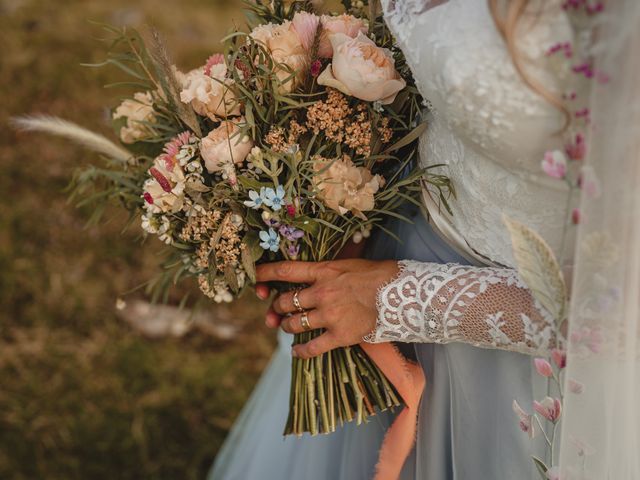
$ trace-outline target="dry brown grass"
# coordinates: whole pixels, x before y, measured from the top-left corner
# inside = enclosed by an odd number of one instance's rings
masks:
[[[14,133],[6,124],[10,116],[38,112],[58,115],[108,134],[105,109],[127,92],[105,90],[101,86],[120,79],[115,69],[84,69],[79,63],[102,61],[106,47],[96,39],[103,34],[90,20],[140,27],[150,22],[163,31],[178,63],[185,69],[198,65],[219,46],[219,39],[230,29],[232,17],[241,22],[237,1],[171,0],[0,0],[0,89],[2,101],[0,109],[0,339],[0,479],[83,479],[202,478],[273,347],[273,335],[265,331],[259,320],[263,306],[248,298],[231,311],[250,326],[237,342],[223,343],[195,334],[181,340],[149,340],[139,337],[115,317],[114,300],[155,273],[159,249],[157,243],[136,244],[136,228],[121,235],[124,220],[114,211],[107,225],[83,230],[88,214],[67,204],[63,190],[76,166],[96,160],[91,155],[58,139]]]

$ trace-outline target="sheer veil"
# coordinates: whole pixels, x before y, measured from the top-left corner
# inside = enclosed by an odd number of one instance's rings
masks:
[[[609,76],[608,84],[594,85],[591,100],[593,125],[587,161],[599,186],[594,195],[583,195],[576,251],[576,261],[569,329],[568,363],[565,379],[565,393],[559,471],[560,479],[627,480],[640,479],[640,290],[640,54],[640,2],[636,0],[614,0],[607,3],[596,32],[595,67]]]

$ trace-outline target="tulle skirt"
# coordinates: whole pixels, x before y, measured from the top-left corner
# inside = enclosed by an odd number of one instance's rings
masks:
[[[405,465],[401,480],[531,480],[539,478],[530,459],[531,454],[543,455],[544,449],[539,439],[534,445],[519,427],[511,406],[514,399],[524,406],[531,406],[535,391],[545,388],[542,383],[537,385],[530,357],[515,353],[487,350],[461,344],[442,345],[418,344],[410,347],[426,373],[427,382],[421,406],[416,447]],[[281,333],[279,347],[217,457],[209,478],[213,480],[275,480],[294,479],[317,480],[367,480],[372,478],[380,447],[386,429],[393,419],[393,414],[383,413],[368,424],[357,427],[352,423],[327,436],[281,437],[288,410],[290,373],[290,337]],[[443,263],[467,263],[434,233],[420,212],[414,212],[414,224],[393,221],[391,228],[402,240],[402,244],[381,233],[371,244],[368,255],[372,258],[410,259]]]

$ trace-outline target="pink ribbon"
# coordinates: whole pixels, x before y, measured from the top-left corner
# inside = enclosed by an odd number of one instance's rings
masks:
[[[370,344],[364,343],[360,345],[394,386],[405,403],[405,407],[395,419],[385,436],[380,452],[374,480],[397,480],[400,476],[404,464],[415,442],[419,405],[426,381],[422,368],[417,364],[410,362],[390,343],[378,344]]]

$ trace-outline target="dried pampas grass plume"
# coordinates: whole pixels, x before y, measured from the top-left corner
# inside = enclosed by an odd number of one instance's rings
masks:
[[[128,151],[105,137],[82,127],[76,124],[57,117],[45,115],[36,115],[32,116],[24,116],[11,119],[11,124],[19,130],[33,132],[42,132],[66,138],[93,151],[103,154],[108,157],[124,163],[130,161],[132,154]]]

